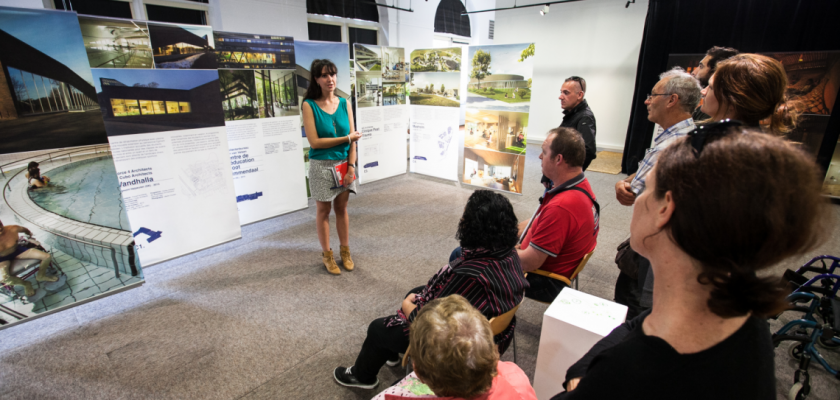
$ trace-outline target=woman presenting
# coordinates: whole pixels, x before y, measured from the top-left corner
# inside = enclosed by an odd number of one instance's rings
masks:
[[[345,99],[335,95],[337,66],[327,59],[317,59],[312,62],[310,70],[312,78],[305,94],[302,109],[305,133],[310,145],[310,159],[309,180],[310,190],[317,207],[316,224],[319,241],[322,248],[323,262],[330,274],[341,274],[330,246],[329,215],[334,202],[337,229],[340,242],[340,255],[344,268],[351,272],[354,266],[349,249],[349,219],[347,208],[350,192],[356,193],[355,168],[357,153],[352,143],[360,138],[361,134],[350,129],[354,125],[352,112]],[[342,186],[336,185],[332,171],[337,166],[347,161],[347,170]]]

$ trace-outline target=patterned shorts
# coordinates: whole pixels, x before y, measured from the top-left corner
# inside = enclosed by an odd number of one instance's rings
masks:
[[[331,169],[335,166],[345,161],[343,160],[322,160],[310,159],[309,176],[309,185],[312,198],[321,202],[331,202],[340,194],[347,190],[354,194],[358,194],[357,184],[357,180],[354,180],[350,187],[343,187],[331,189],[334,185]]]

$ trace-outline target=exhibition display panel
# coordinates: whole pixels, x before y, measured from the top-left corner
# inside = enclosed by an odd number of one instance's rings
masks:
[[[295,65],[294,41],[291,37],[220,32],[214,32],[222,105],[228,136],[229,154],[240,221],[243,225],[307,207],[305,168],[299,154],[303,146],[299,139],[301,124]]]
[[[410,171],[453,181],[459,180],[457,172],[460,148],[459,116],[461,101],[460,80],[462,48],[421,49],[412,51],[410,57],[409,99],[410,109]]]
[[[142,59],[134,46],[149,46],[137,36],[119,44],[128,56],[116,61],[109,44],[99,43],[86,52],[88,42],[105,39],[87,35],[75,13],[0,7],[0,130],[3,134],[0,167],[3,198],[0,204],[0,217],[6,234],[21,237],[14,249],[0,249],[5,254],[0,289],[0,319],[5,321],[3,328],[141,285],[144,278],[125,204],[120,195],[120,182],[108,139],[90,63],[115,63]],[[120,114],[139,111],[139,97],[129,97],[117,106]],[[50,35],[44,35],[44,27],[50,27]],[[150,57],[141,62],[151,64]]]
[[[358,143],[359,159],[358,177],[363,184],[406,173],[406,150],[404,133],[408,128],[409,111],[406,102],[407,65],[405,61],[405,50],[401,48],[377,46],[356,43],[354,47],[354,64],[357,130],[363,135]]]
[[[462,183],[476,186],[521,194],[524,176],[533,69],[534,43],[481,46],[470,46],[467,61],[470,80],[467,85],[464,139],[464,170],[459,172]]]
[[[135,21],[80,17],[84,35],[89,41],[85,47],[92,70],[97,98],[110,144],[125,211],[131,224],[135,250],[143,264],[148,266],[236,239],[241,238],[228,143],[213,30],[206,26],[177,25]],[[150,53],[153,62],[148,64]]]

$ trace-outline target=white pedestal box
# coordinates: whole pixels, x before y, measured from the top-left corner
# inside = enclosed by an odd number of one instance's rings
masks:
[[[563,385],[567,369],[576,362],[597,342],[626,320],[627,307],[616,303],[566,287],[557,297],[544,314],[534,380],[534,389],[539,400],[546,400],[563,391]]]

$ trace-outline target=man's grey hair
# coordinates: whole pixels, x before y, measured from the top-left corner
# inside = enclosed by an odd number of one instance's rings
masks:
[[[674,68],[659,75],[660,80],[670,78],[663,88],[665,94],[677,94],[679,98],[679,103],[684,111],[691,113],[695,110],[700,101],[702,89],[698,80],[679,66]]]

